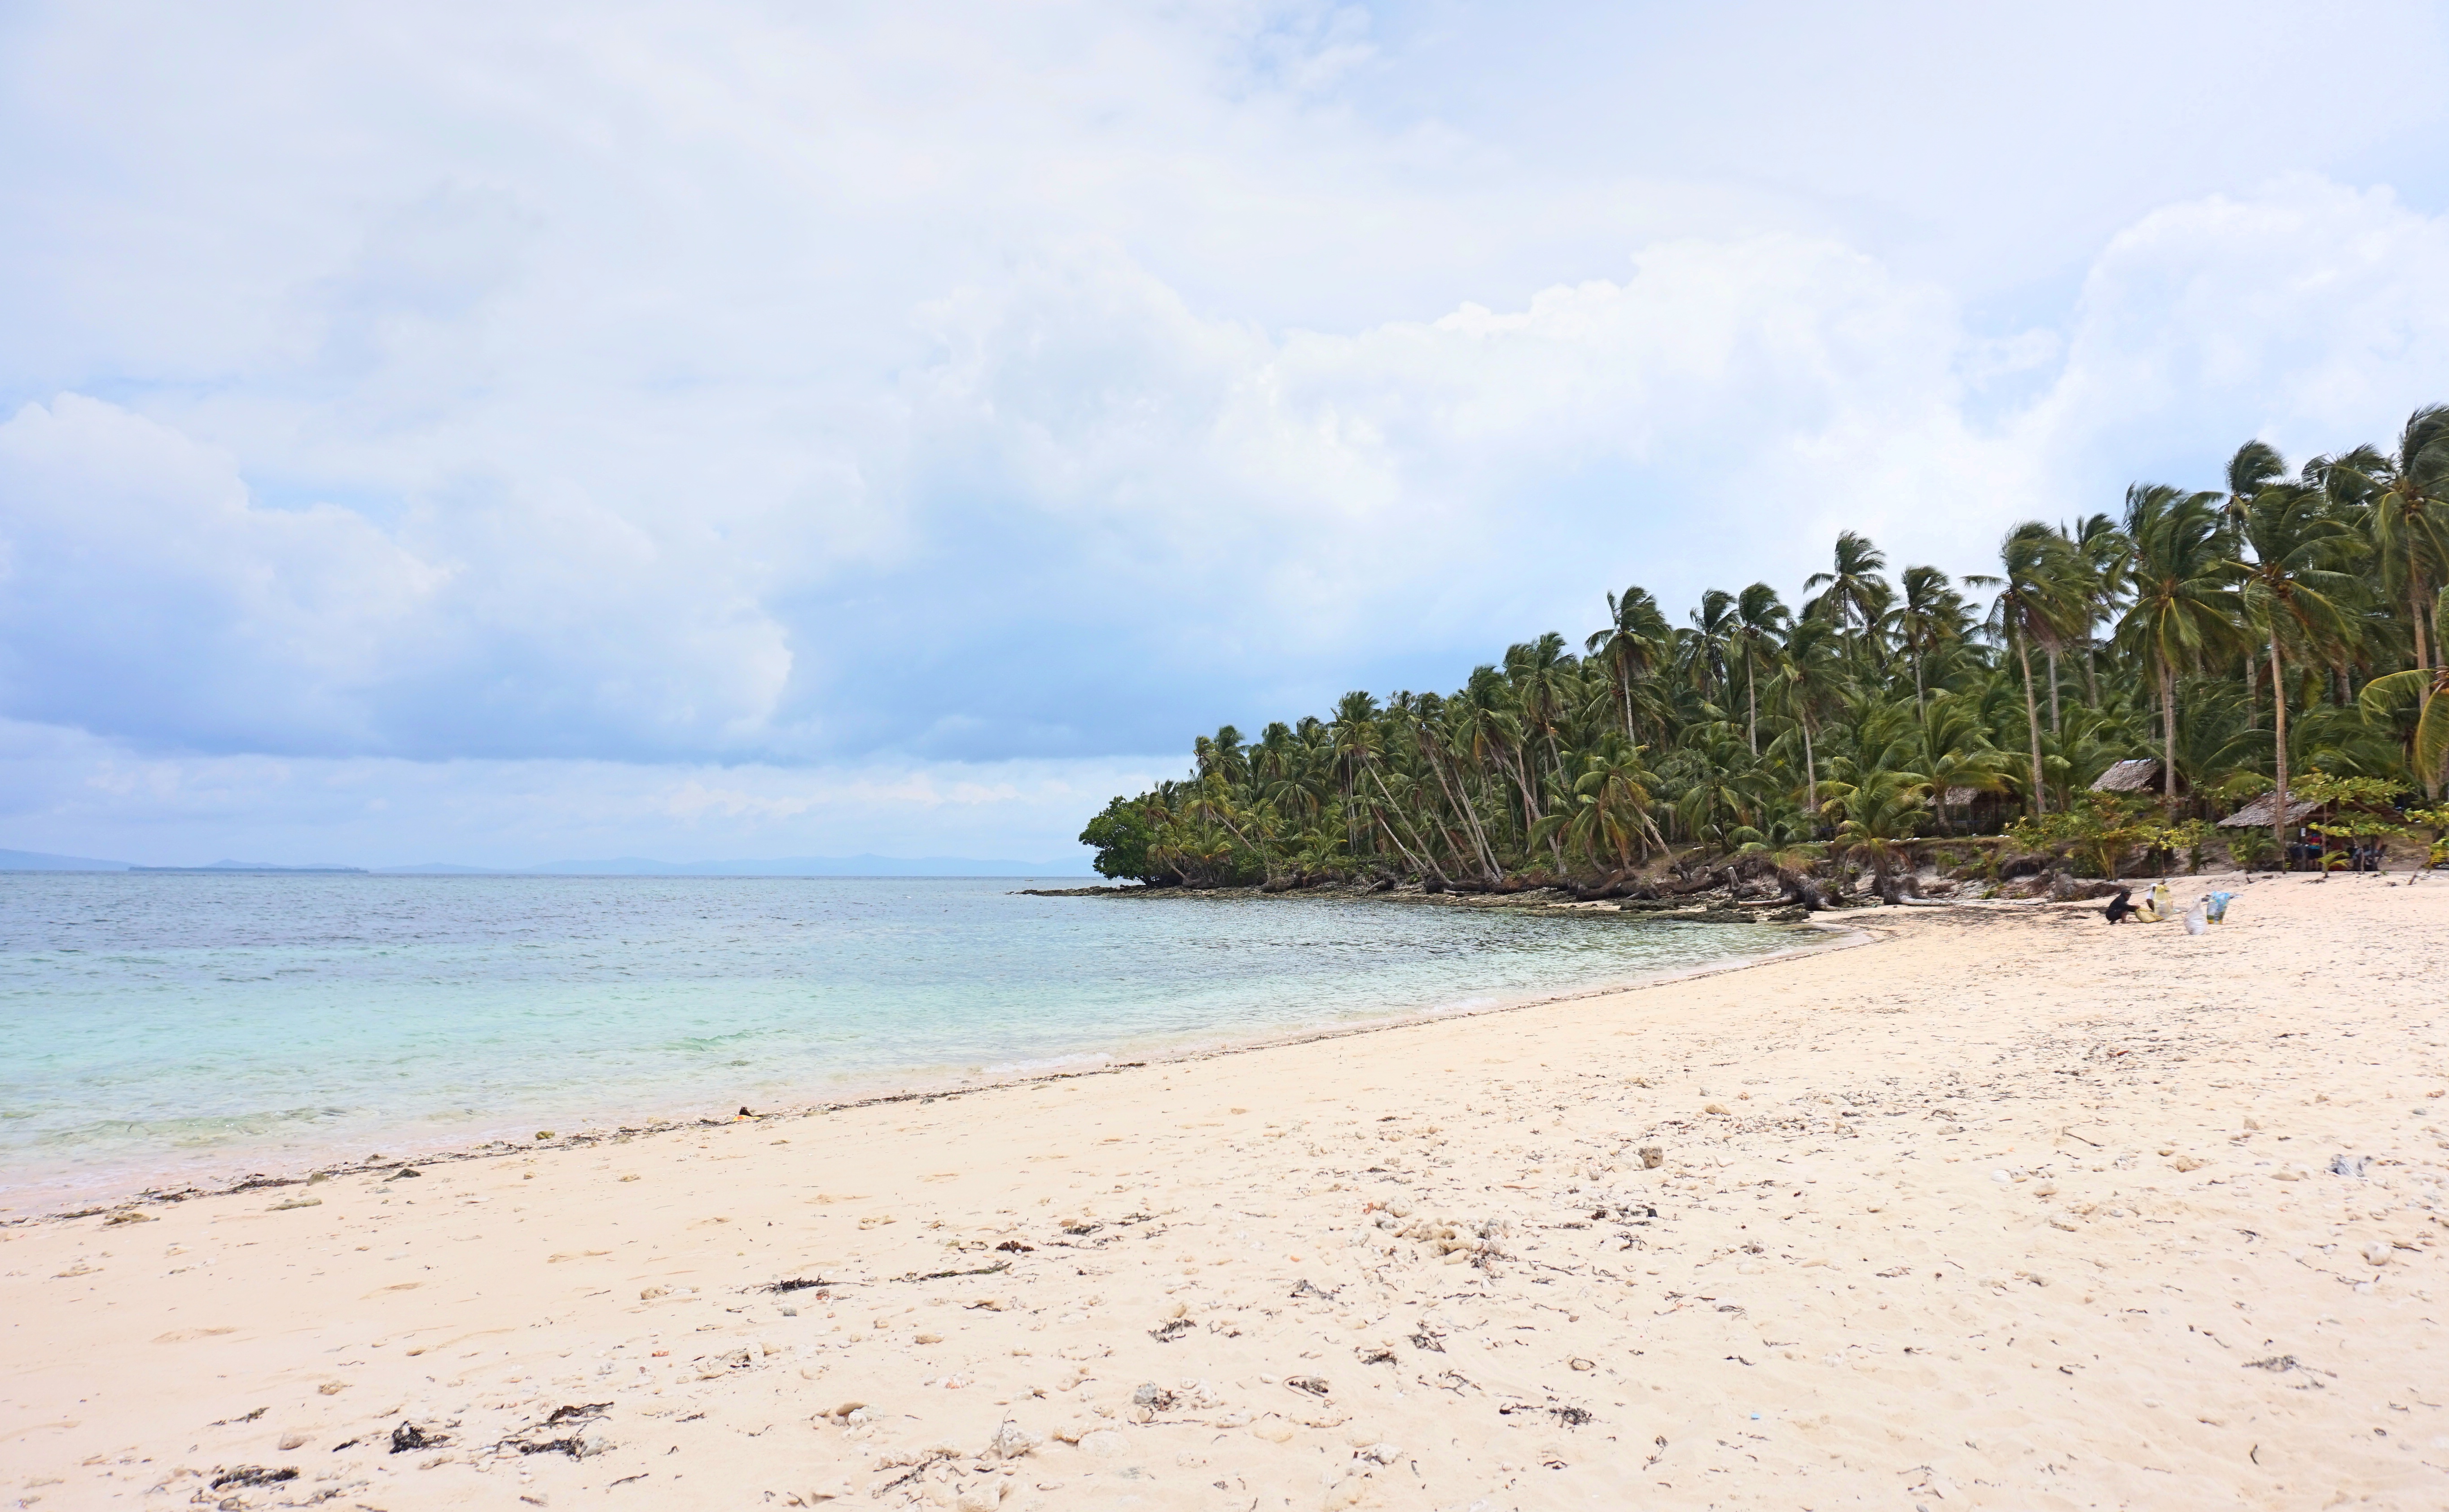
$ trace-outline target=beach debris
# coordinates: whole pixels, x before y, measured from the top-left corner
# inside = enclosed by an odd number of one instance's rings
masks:
[[[2206,1163],[2202,1158],[2189,1154],[2176,1156],[2171,1162],[2172,1167],[2179,1172],[2189,1172],[2203,1167]]]
[[[1323,1397],[1329,1394],[1329,1384],[1321,1377],[1304,1374],[1287,1376],[1283,1383],[1287,1387],[1315,1396]]]
[[[547,1130],[538,1130],[535,1135],[535,1139],[540,1141],[550,1140],[556,1138],[556,1131]]]
[[[386,1180],[394,1180],[407,1178],[420,1178],[423,1173],[411,1166],[403,1166],[395,1170]]]
[[[821,1278],[794,1277],[779,1280],[751,1290],[777,1294],[787,1293],[806,1290],[829,1288],[842,1283]]]
[[[307,1436],[299,1432],[293,1431],[282,1435],[276,1447],[284,1452],[294,1450],[304,1445],[307,1441]]]
[[[1441,1334],[1430,1331],[1424,1324],[1421,1331],[1413,1333],[1409,1338],[1414,1347],[1428,1352],[1445,1352]]]
[[[1398,1364],[1398,1357],[1394,1349],[1383,1345],[1359,1347],[1355,1352],[1361,1365]]]
[[[275,1484],[297,1479],[300,1472],[297,1467],[269,1468],[256,1465],[244,1465],[217,1473],[209,1482],[211,1489],[221,1490],[230,1487],[250,1487]]]
[[[408,1421],[403,1421],[392,1431],[389,1453],[395,1454],[436,1446],[449,1443],[448,1438],[437,1433],[431,1434]]]
[[[2387,1263],[2391,1258],[2392,1245],[2385,1240],[2374,1239],[2366,1242],[2362,1248],[2362,1254],[2367,1264],[2378,1267]]]
[[[1160,1412],[1171,1409],[1177,1401],[1174,1393],[1153,1383],[1144,1383],[1134,1388],[1131,1400],[1133,1406],[1151,1409]]]
[[[892,1279],[901,1282],[920,1282],[977,1275],[996,1274],[1010,1270],[1012,1262],[1006,1260],[979,1268],[948,1270],[924,1273],[911,1273]]]
[[[274,1204],[267,1211],[277,1212],[300,1209],[322,1205],[322,1198],[311,1196],[300,1196],[289,1198]]]
[[[993,1247],[998,1252],[1020,1254],[1033,1253],[1034,1247],[1022,1242],[1017,1239],[1008,1239]]]
[[[2344,1177],[2364,1177],[2371,1158],[2339,1155],[2333,1157],[2327,1168],[2331,1174]]]
[[[1595,1363],[1590,1359],[1576,1356],[1569,1359],[1567,1363],[1570,1368],[1576,1371],[1586,1372],[1595,1370]]]
[[[1664,1152],[1662,1147],[1654,1145],[1639,1147],[1638,1156],[1642,1169],[1655,1169],[1662,1165],[1664,1160]]]
[[[1288,1295],[1293,1298],[1311,1297],[1333,1301],[1340,1288],[1332,1291],[1321,1289],[1305,1278],[1302,1278]]]
[[[1282,1417],[1273,1414],[1268,1414],[1258,1419],[1248,1426],[1252,1435],[1267,1442],[1281,1445],[1289,1441],[1294,1435],[1294,1426]]]
[[[1375,1443],[1355,1449],[1355,1458],[1371,1462],[1382,1466],[1395,1464],[1401,1456],[1401,1448],[1390,1443]]]
[[[1731,1110],[1719,1102],[1713,1101],[1705,1105],[1704,1114],[1721,1116],[1731,1116]]]
[[[1160,1343],[1169,1343],[1182,1334],[1194,1330],[1195,1326],[1189,1319],[1178,1317],[1162,1325],[1157,1329],[1148,1330],[1148,1336]]]
[[[1040,1437],[1028,1431],[1015,1422],[1007,1418],[1001,1423],[991,1441],[986,1452],[990,1457],[1007,1460],[1017,1459],[1031,1454],[1042,1442]]]
[[[609,1402],[564,1406],[555,1409],[544,1422],[522,1431],[526,1435],[548,1435],[544,1437],[513,1435],[495,1445],[500,1449],[514,1449],[522,1455],[563,1453],[574,1460],[594,1457],[614,1446],[601,1425],[595,1421],[610,1407]]]

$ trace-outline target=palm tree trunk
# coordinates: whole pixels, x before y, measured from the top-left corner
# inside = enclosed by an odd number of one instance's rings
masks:
[[[2036,701],[2026,637],[2018,633],[2015,638],[2023,677],[2027,706],[2030,745],[2033,806],[2036,817],[2047,812]]]
[[[2045,652],[2050,684],[2051,732],[2054,737],[2060,735],[2061,729],[2058,653],[2054,645]]]
[[[2274,794],[2273,837],[2280,847],[2283,860],[2285,852],[2288,801],[2288,757],[2286,725],[2286,702],[2282,657],[2275,633],[2271,638],[2269,656],[2274,686],[2274,711],[2276,737],[2275,753],[2276,786]]]
[[[1382,779],[1374,767],[1364,769],[1378,787],[1386,803],[1388,812],[1411,833],[1413,841],[1420,847],[1421,858],[1413,862],[1417,870],[1424,870],[1437,875],[1441,883],[1448,881],[1443,871],[1436,866],[1432,851],[1400,805],[1396,803]],[[1408,859],[1413,859],[1411,852],[1390,823],[1388,827],[1388,835]]]
[[[2159,667],[2164,739],[2164,794],[2166,801],[2172,813],[2177,799],[2174,751],[2174,730],[2173,670],[2164,658]]]
[[[1514,752],[1514,759],[1510,765],[1510,771],[1523,798],[1525,816],[1524,834],[1527,843],[1530,832],[1542,817],[1526,773],[1528,764],[1528,742]]]
[[[1758,757],[1756,677],[1750,652],[1747,647],[1745,653],[1747,695],[1747,732],[1750,754],[1754,758]]]
[[[1918,718],[1926,718],[1925,694],[1922,661],[1919,649],[1915,649],[1910,654],[1915,678]]]
[[[1492,886],[1501,880],[1501,872],[1475,812],[1465,800],[1468,794],[1467,785],[1461,783],[1458,774],[1455,785],[1449,785],[1444,765],[1423,741],[1423,754],[1437,775],[1440,786],[1460,817],[1475,845],[1485,881]]]
[[[1806,717],[1798,719],[1801,731],[1806,760],[1806,806],[1810,815],[1810,823],[1816,826],[1820,817],[1816,793],[1816,764],[1813,754],[1810,726]]]

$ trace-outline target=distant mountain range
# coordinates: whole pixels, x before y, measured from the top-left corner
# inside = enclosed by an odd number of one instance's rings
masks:
[[[557,861],[525,868],[487,868],[437,862],[407,866],[360,869],[323,865],[295,866],[224,860],[202,867],[145,867],[120,861],[0,849],[0,871],[210,871],[318,873],[365,871],[405,875],[516,875],[916,877],[920,876],[1079,877],[1090,874],[1085,860],[1037,862],[957,857],[903,858],[866,854],[845,857],[806,857],[672,863],[640,857]]]

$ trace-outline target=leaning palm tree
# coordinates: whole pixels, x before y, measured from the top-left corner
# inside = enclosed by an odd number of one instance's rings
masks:
[[[2286,661],[2291,647],[2307,660],[2343,642],[2349,634],[2348,616],[2341,602],[2356,590],[2356,579],[2340,568],[2356,543],[2346,526],[2328,513],[2322,490],[2302,483],[2271,483],[2261,488],[2234,519],[2231,529],[2246,554],[2229,565],[2240,582],[2239,594],[2247,622],[2264,638],[2274,689],[2276,789],[2273,815],[2274,841],[2285,848],[2288,799],[2288,758]]]
[[[2073,547],[2067,538],[2038,521],[2022,523],[2010,530],[2000,545],[2001,576],[1969,575],[1966,584],[1998,589],[1990,617],[1990,629],[2014,649],[2022,672],[2031,763],[2031,801],[2035,814],[2048,812],[2037,701],[2030,653],[2035,640],[2047,646],[2062,645],[2077,625],[2089,622],[2089,605],[2081,586],[2088,579],[2073,559]]]
[[[2135,485],[2128,492],[2125,530],[2132,545],[2131,601],[2118,625],[2118,640],[2138,657],[2157,686],[2163,726],[2165,799],[2173,805],[2176,798],[2176,678],[2178,670],[2227,654],[2244,643],[2236,610],[2233,562],[2220,550],[2217,494],[2185,492],[2164,485]]]

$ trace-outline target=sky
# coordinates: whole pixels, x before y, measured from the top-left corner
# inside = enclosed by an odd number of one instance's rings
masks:
[[[1450,689],[1514,641],[1595,628],[1609,592],[1645,585],[1679,618],[1704,588],[1769,580],[1793,598],[1845,527],[1907,562],[1979,572],[2012,524],[2112,510],[2131,480],[2207,485],[2246,438],[2302,456],[2390,438],[2415,406],[2449,399],[2449,6],[2435,4],[1281,5],[922,3],[0,4],[0,846],[149,862],[529,863],[573,856],[944,855],[1075,861],[1077,829],[1109,796],[1184,771],[1193,733],[1323,712],[1346,689]]]

